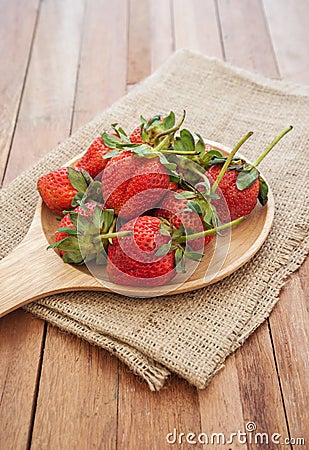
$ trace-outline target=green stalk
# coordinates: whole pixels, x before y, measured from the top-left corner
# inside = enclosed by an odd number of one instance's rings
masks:
[[[194,151],[183,151],[167,150],[161,150],[161,153],[171,154],[182,155],[194,155],[199,153],[200,152]]]
[[[180,243],[184,243],[189,240],[193,240],[202,237],[215,234],[223,230],[234,226],[237,225],[242,222],[245,218],[246,217],[241,217],[239,218],[234,220],[228,223],[212,229],[190,235],[185,236],[181,237],[177,240]]]
[[[131,231],[124,231],[120,232],[114,232],[100,235],[100,238],[103,239],[109,239],[122,237],[131,235],[134,233]]]
[[[239,141],[233,149],[226,160],[221,170],[212,187],[211,191],[214,192],[217,188],[233,158],[236,153],[239,149],[244,143],[246,141],[252,136],[253,132],[251,131],[250,131]]]
[[[157,136],[156,140],[161,137],[165,135],[167,136],[161,141],[161,142],[158,146],[154,147],[154,150],[157,151],[161,151],[164,147],[169,145],[170,141],[170,135],[176,133],[174,132],[178,131],[182,124],[185,118],[186,113],[185,109],[178,123],[172,128],[164,132],[163,132]]]
[[[273,141],[266,149],[257,159],[252,165],[253,167],[257,167],[260,163],[267,155],[280,140],[289,132],[293,129],[293,126],[289,126],[289,127],[282,131]]]

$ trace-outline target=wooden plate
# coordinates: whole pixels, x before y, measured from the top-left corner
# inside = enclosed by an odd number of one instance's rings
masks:
[[[255,209],[245,221],[232,229],[230,234],[212,240],[202,261],[195,269],[188,279],[178,281],[174,279],[168,284],[157,288],[147,289],[116,285],[105,281],[103,286],[90,272],[85,266],[80,267],[64,264],[56,252],[45,250],[49,243],[54,242],[54,234],[58,223],[55,217],[39,199],[31,227],[23,241],[5,258],[0,263],[0,279],[1,283],[0,300],[0,317],[15,309],[32,301],[55,293],[79,290],[92,290],[117,292],[121,294],[140,297],[177,294],[198,289],[221,280],[238,269],[253,257],[263,244],[271,228],[274,215],[274,200],[270,188],[267,206],[262,207],[258,204]],[[225,154],[229,153],[229,148],[212,141],[205,142]],[[68,165],[77,161],[76,160],[69,161]],[[103,269],[102,278],[106,278]]]

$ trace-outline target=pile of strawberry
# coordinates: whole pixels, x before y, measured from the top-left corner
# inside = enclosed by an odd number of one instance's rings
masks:
[[[218,232],[237,224],[250,214],[259,200],[262,205],[266,205],[268,188],[256,167],[274,146],[292,127],[283,131],[258,158],[252,165],[234,155],[240,146],[252,135],[252,131],[241,139],[227,158],[215,149],[205,144],[203,139],[198,133],[195,138],[190,131],[182,128],[185,112],[177,123],[173,111],[165,117],[157,115],[148,120],[141,117],[141,124],[128,136],[118,124],[112,124],[113,134],[104,133],[95,140],[75,165],[60,168],[41,177],[36,185],[45,204],[54,214],[62,216],[55,234],[55,243],[49,246],[57,249],[64,262],[74,264],[105,264],[109,280],[118,284],[145,287],[158,286],[168,282],[179,272],[184,272],[186,259],[199,261],[207,249],[207,245]]]

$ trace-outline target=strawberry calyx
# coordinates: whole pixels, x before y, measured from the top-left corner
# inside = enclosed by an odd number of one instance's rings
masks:
[[[72,207],[74,208],[78,206],[90,201],[95,201],[101,203],[103,202],[102,193],[101,182],[94,180],[86,170],[82,169],[78,170],[74,168],[69,166],[68,169],[68,178],[72,186],[78,191],[72,200]]]
[[[176,154],[182,154],[178,152],[189,152],[186,156],[180,163],[180,167],[185,170],[189,172],[192,167],[192,163],[190,166],[190,161],[192,161],[200,166],[205,170],[209,167],[211,162],[213,158],[218,157],[222,157],[222,155],[219,151],[214,149],[207,151],[206,149],[206,145],[202,137],[199,133],[195,133],[198,139],[196,140],[190,131],[186,129],[182,129],[179,136],[176,137],[173,143],[173,148]]]
[[[65,263],[82,264],[93,261],[97,264],[106,264],[106,253],[109,242],[109,239],[105,237],[105,234],[112,233],[115,228],[116,220],[113,209],[103,209],[103,204],[96,204],[92,214],[87,205],[81,202],[80,207],[84,209],[85,215],[75,211],[69,211],[68,214],[71,222],[75,228],[61,227],[56,230],[56,233],[65,233],[67,236],[55,243],[48,246],[48,248],[58,249],[64,251],[63,260]],[[103,238],[100,236],[103,234]]]
[[[177,176],[176,168],[176,164],[168,159],[165,155],[174,155],[178,154],[185,155],[192,155],[196,151],[180,150],[175,150],[171,145],[175,134],[181,126],[185,117],[185,111],[175,126],[164,131],[159,135],[162,140],[159,140],[157,145],[153,146],[146,143],[141,144],[139,143],[132,143],[124,131],[115,124],[113,125],[116,136],[105,133],[102,134],[102,138],[106,146],[113,149],[102,157],[105,159],[109,159],[113,157],[123,150],[129,151],[136,156],[142,158],[153,158],[158,157],[162,165],[170,171],[171,175]]]
[[[155,115],[148,120],[141,116],[140,117],[141,122],[140,127],[140,131],[141,137],[143,142],[149,144],[153,146],[157,146],[162,140],[166,135],[172,134],[175,128],[175,132],[179,128],[176,124],[175,114],[172,110],[167,116]],[[184,111],[184,115],[182,121],[184,120],[185,113]]]

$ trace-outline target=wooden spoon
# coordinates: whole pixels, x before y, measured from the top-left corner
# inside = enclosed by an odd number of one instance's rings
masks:
[[[103,285],[83,266],[74,266],[64,263],[55,251],[45,249],[54,239],[54,233],[57,227],[57,222],[54,216],[39,199],[35,212],[33,220],[28,232],[22,242],[6,257],[0,261],[0,317],[28,303],[50,295],[62,292],[84,290],[92,290],[110,292],[117,292],[121,294],[141,297],[145,295],[145,289],[125,286],[116,286],[111,283]],[[271,191],[269,191],[269,199],[265,208],[258,205],[246,220],[233,229],[230,245],[224,261],[219,261],[220,253],[214,253],[215,238],[207,249],[207,253],[192,276],[182,284],[170,282],[167,293],[166,286],[156,288],[151,291],[152,296],[175,294],[194,290],[216,282],[231,274],[254,256],[265,240],[270,230],[274,215],[274,201]],[[212,141],[205,142],[225,154],[230,151],[227,147]],[[215,276],[206,273],[212,258],[217,260],[211,262],[214,266],[218,265],[219,268]],[[75,162],[80,158],[76,158],[67,165]]]

